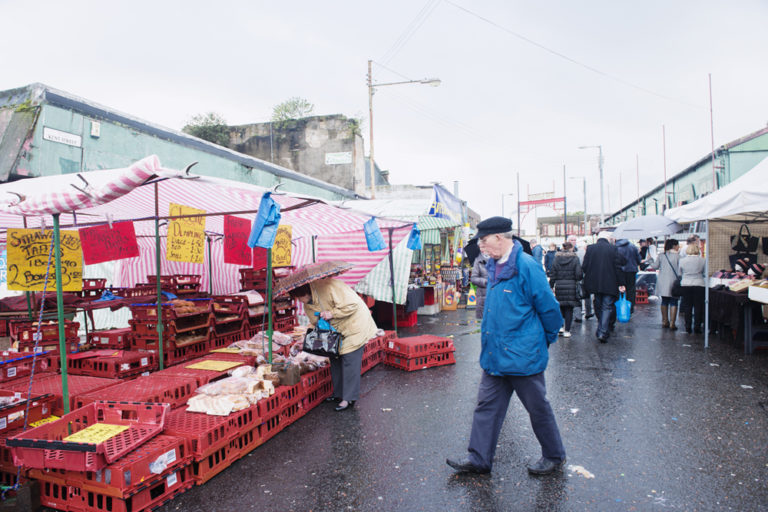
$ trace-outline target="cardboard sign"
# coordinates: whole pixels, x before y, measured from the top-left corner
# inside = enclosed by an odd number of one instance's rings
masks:
[[[168,261],[188,262],[202,264],[204,260],[205,250],[205,217],[188,217],[190,218],[171,219],[168,226],[166,257]],[[205,214],[206,211],[170,202],[169,212],[170,216]]]
[[[133,222],[116,222],[111,227],[107,225],[84,228],[79,230],[84,262],[88,265],[127,258],[139,257],[139,251]]]
[[[251,229],[251,223],[247,220],[232,216],[224,216],[224,263],[248,266],[250,266],[252,261],[252,250],[247,246],[247,242]]]
[[[53,230],[47,230],[43,232],[39,229],[8,229],[7,234],[7,282],[9,290],[34,291],[42,291],[45,285],[50,248],[53,243]],[[62,286],[63,291],[82,291],[82,257],[80,237],[78,231],[60,231],[61,248]],[[52,291],[56,290],[55,267],[55,255],[52,256],[48,277],[47,290]]]
[[[118,425],[102,423],[95,423],[67,437],[63,438],[64,441],[81,443],[96,444],[102,443],[128,429],[128,425]]]
[[[205,360],[185,367],[191,369],[196,369],[214,371],[220,372],[228,370],[235,367],[242,366],[243,362],[231,361]]]
[[[292,246],[291,242],[292,238],[292,229],[290,225],[279,225],[275,240],[272,249],[272,261],[273,267],[291,266],[292,250]]]

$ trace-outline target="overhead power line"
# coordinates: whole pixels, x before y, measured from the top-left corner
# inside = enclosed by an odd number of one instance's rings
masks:
[[[706,107],[691,103],[659,93],[603,71],[546,46],[531,39],[496,22],[464,7],[450,0],[444,0],[445,2],[466,13],[507,33],[527,43],[578,66],[582,67],[594,73],[645,93],[673,102],[685,105],[699,109]]]
[[[389,49],[384,55],[381,60],[388,64],[392,60],[426,21],[439,4],[441,0],[428,0],[419,12],[399,36]]]

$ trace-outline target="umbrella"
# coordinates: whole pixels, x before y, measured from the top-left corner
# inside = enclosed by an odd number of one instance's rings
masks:
[[[314,281],[325,278],[336,276],[352,268],[353,264],[338,260],[319,262],[306,265],[285,277],[278,280],[273,295],[277,296],[285,294],[292,290]]]
[[[650,237],[657,237],[670,235],[678,232],[682,229],[681,225],[667,217],[660,215],[647,215],[634,218],[619,224],[613,232],[612,237],[616,239],[642,239]]]

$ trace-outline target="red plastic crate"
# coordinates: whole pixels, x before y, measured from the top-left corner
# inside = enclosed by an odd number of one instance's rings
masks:
[[[363,356],[361,367],[361,375],[367,372],[377,365],[383,361],[383,351],[377,351],[372,353],[367,356]]]
[[[292,330],[292,328],[298,324],[296,317],[292,315],[287,317],[275,318],[273,320],[273,330],[283,332],[283,331]]]
[[[229,376],[228,372],[237,367],[245,364],[241,362],[224,359],[220,359],[211,355],[207,355],[201,358],[190,360],[154,373],[155,376],[161,375],[180,376],[191,377],[195,379],[198,387]],[[227,370],[219,371],[200,369],[189,368],[189,366],[202,362],[211,360],[218,360],[236,363],[239,364]]]
[[[247,323],[244,323],[240,332],[218,335],[220,334],[214,334],[211,339],[210,344],[211,350],[222,348],[226,348],[238,341],[249,338],[247,335],[249,329]]]
[[[7,439],[6,443],[11,448],[15,465],[41,469],[52,468],[73,471],[97,471],[120,458],[162,432],[169,407],[165,404],[130,402],[113,402],[99,401],[74,411],[57,420],[18,434]],[[100,443],[90,443],[65,441],[64,438],[97,423],[128,426],[128,429]]]
[[[34,345],[38,327],[36,322],[16,320],[11,322],[10,327],[10,336],[12,341],[19,342],[30,345]],[[58,322],[53,322],[49,323],[44,323],[40,328],[40,344],[48,344],[51,342],[58,344],[59,338],[59,327]],[[66,319],[64,329],[65,339],[70,339],[77,338],[80,324]]]
[[[62,480],[68,485],[75,486],[88,491],[118,498],[126,498],[136,493],[143,487],[162,477],[163,472],[167,474],[176,469],[190,465],[192,461],[192,456],[187,447],[187,442],[184,438],[162,434],[155,437],[102,470],[81,472],[73,471],[30,469],[30,478],[42,480]],[[153,463],[161,459],[165,460],[165,467],[152,468]],[[153,468],[160,473],[152,473]]]
[[[126,349],[130,348],[133,335],[130,327],[125,328],[101,330],[92,331],[88,333],[88,343],[95,348]]]
[[[19,396],[19,402],[0,407],[0,433],[6,432],[23,427],[25,423],[24,416],[28,415],[27,424],[36,422],[49,417],[52,413],[56,399],[53,394],[46,394],[38,396],[33,394],[29,402],[26,398],[27,392],[0,391],[0,396]],[[29,404],[29,411],[26,410]],[[0,465],[4,461],[0,461]]]
[[[169,367],[175,365],[203,356],[208,353],[210,349],[210,345],[209,341],[204,341],[196,344],[180,347],[175,347],[169,348],[166,346],[163,351],[163,357],[164,367]],[[156,354],[160,354],[156,347],[155,349],[146,350]]]
[[[301,376],[301,384],[305,395],[316,388],[326,383],[331,381],[330,366],[324,366],[312,372],[309,372]]]
[[[238,451],[231,448],[229,442],[206,456],[192,462],[191,467],[191,473],[194,480],[197,485],[202,485],[224,470],[240,457]]]
[[[278,415],[282,408],[283,404],[281,394],[277,392],[280,388],[279,386],[273,395],[267,398],[263,398],[256,403],[259,418],[263,420]]]
[[[320,404],[328,397],[332,396],[333,390],[332,382],[330,380],[320,384],[312,390],[308,392],[302,400],[302,406],[306,413]]]
[[[454,352],[446,352],[411,358],[405,358],[397,354],[393,353],[384,352],[384,364],[398,368],[407,371],[412,371],[435,367],[444,365],[455,364]]]
[[[389,340],[385,349],[386,352],[400,356],[404,358],[410,358],[446,352],[451,352],[455,351],[454,345],[452,340],[448,338],[431,335],[423,335],[419,336],[406,338],[397,338]]]
[[[36,355],[30,352],[26,353],[12,352],[3,352],[0,356],[0,383],[12,381],[20,378],[29,376],[34,365],[36,375],[53,370],[54,371],[59,368],[59,361],[58,354],[52,354],[49,352],[43,352]]]
[[[94,402],[101,400],[123,401],[128,400],[134,400],[153,403],[168,403],[172,409],[183,406],[197,388],[197,381],[192,377],[149,374],[130,381],[122,382],[95,392],[80,395],[77,399],[78,406],[82,407]]]
[[[68,375],[68,386],[70,406],[70,410],[76,409],[76,401],[80,395],[93,392],[121,382],[117,380],[86,376]],[[59,416],[64,415],[62,383],[62,376],[58,374],[48,374],[38,376],[36,373],[32,387],[32,393],[36,395],[51,394],[56,397],[53,407],[53,414]],[[27,393],[29,386],[29,378],[24,378],[13,382],[3,384],[2,389],[16,392]]]
[[[263,420],[259,427],[259,435],[262,444],[267,441],[279,433],[284,427],[282,415],[278,413]]]
[[[231,441],[229,446],[232,453],[237,455],[237,458],[242,458],[264,442],[261,437],[260,424],[252,424],[239,432],[237,437]]]
[[[119,498],[90,491],[72,485],[68,485],[62,481],[51,478],[42,481],[41,485],[40,500],[42,505],[64,511],[77,512],[141,512],[155,509],[194,486],[194,481],[188,466],[172,470],[149,483],[128,498]]]
[[[193,413],[180,409],[171,412],[166,423],[165,433],[185,438],[188,442],[195,460],[201,460],[236,438],[240,432],[260,424],[257,407],[255,405],[246,409],[235,412],[227,416],[216,416],[199,413]]]
[[[135,352],[119,350],[93,350],[72,355],[67,358],[68,373],[75,375],[87,375],[97,377],[124,379],[158,369],[157,356],[151,352]]]
[[[211,358],[219,360],[225,360],[238,361],[242,362],[246,365],[255,366],[257,357],[252,355],[247,355],[235,353],[221,352],[211,352],[207,355]]]

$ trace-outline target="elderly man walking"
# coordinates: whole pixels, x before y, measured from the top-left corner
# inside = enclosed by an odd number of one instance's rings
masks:
[[[596,336],[601,343],[606,343],[609,337],[612,325],[612,317],[615,311],[614,303],[618,298],[618,294],[625,290],[621,268],[626,261],[619,253],[617,249],[610,241],[610,232],[602,231],[598,236],[597,242],[588,246],[585,255],[583,264],[584,280],[584,287],[587,293],[595,294],[595,312],[598,322]]]
[[[530,474],[543,475],[558,471],[565,463],[566,454],[552,409],[547,399],[544,374],[548,361],[548,346],[556,341],[563,321],[558,304],[550,288],[542,266],[523,251],[522,245],[513,238],[511,220],[501,217],[492,217],[478,224],[477,238],[481,250],[490,257],[487,264],[488,280],[482,326],[480,365],[483,370],[478,393],[478,402],[474,412],[467,456],[446,460],[447,464],[459,472],[487,473],[491,471],[498,439],[512,395],[515,391],[529,415],[532,427],[542,449],[542,456],[537,462],[527,467]]]

